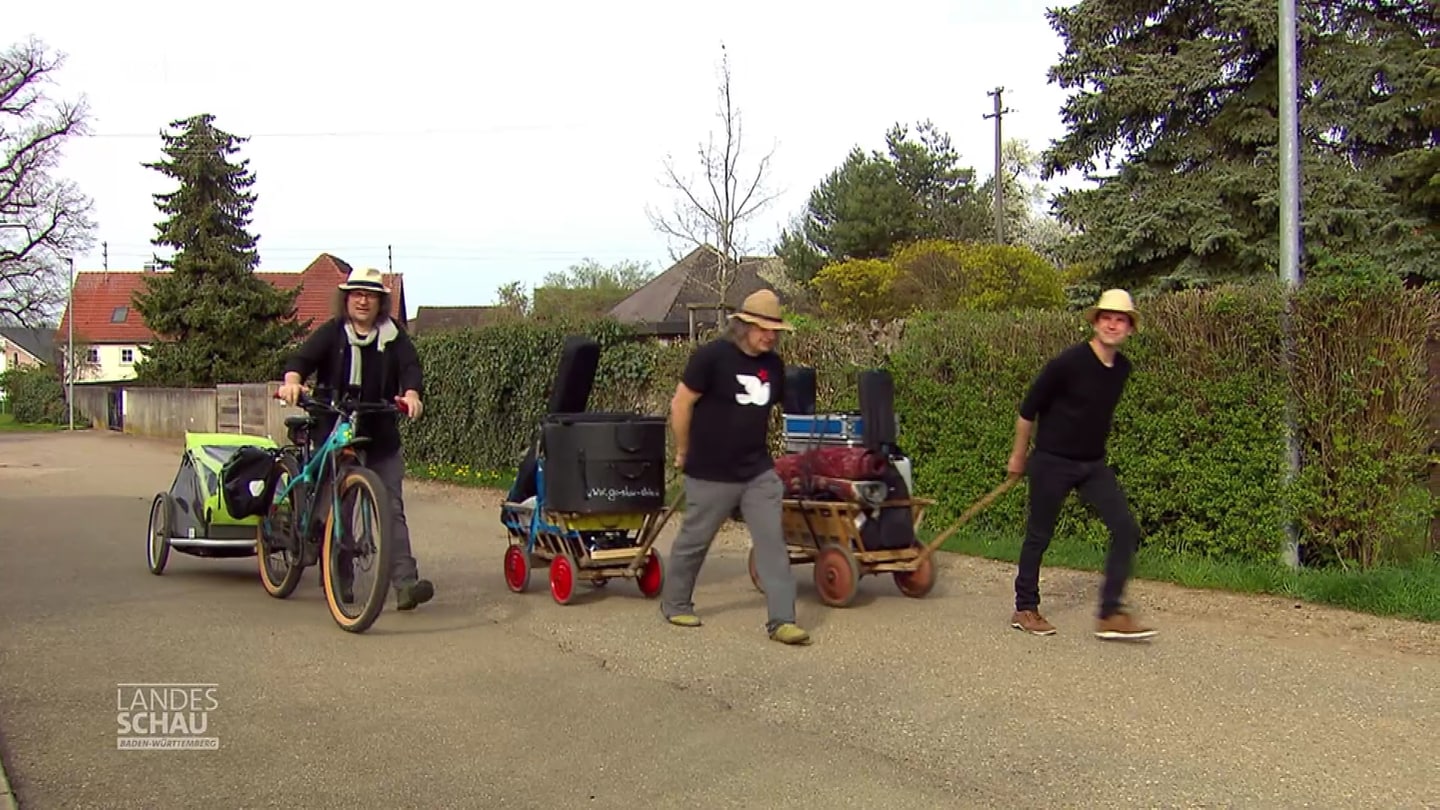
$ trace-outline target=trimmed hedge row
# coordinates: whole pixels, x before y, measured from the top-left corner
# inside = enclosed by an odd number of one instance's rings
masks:
[[[29,424],[57,424],[64,421],[66,416],[66,405],[63,388],[53,368],[49,366],[11,368],[0,375],[0,389],[4,390],[9,407],[17,422]]]
[[[1287,373],[1283,321],[1286,298],[1277,287],[1246,287],[1172,294],[1144,303],[1142,330],[1125,347],[1136,370],[1116,418],[1110,454],[1150,546],[1233,559],[1273,561],[1278,556],[1288,519],[1296,518],[1308,560],[1368,565],[1423,547],[1433,506],[1424,482],[1431,440],[1427,343],[1440,320],[1440,301],[1434,293],[1370,285],[1308,287],[1293,301],[1294,353]],[[935,313],[880,326],[799,319],[799,330],[780,345],[787,364],[815,366],[821,410],[858,410],[857,374],[867,368],[888,367],[894,376],[901,445],[913,461],[918,494],[938,499],[926,523],[942,527],[1001,480],[1013,435],[1016,406],[1038,368],[1059,349],[1089,337],[1088,326],[1071,311],[1012,313]],[[582,331],[598,339],[604,350],[591,408],[663,415],[691,347],[637,339],[615,324],[514,324],[418,338],[429,387],[427,418],[404,428],[412,462],[513,469],[536,434],[565,334]],[[981,514],[974,525],[1019,533],[1026,503],[1022,486]],[[1286,378],[1294,390],[1303,462],[1300,479],[1285,484]],[[1104,528],[1077,499],[1068,501],[1058,531],[1103,544]]]

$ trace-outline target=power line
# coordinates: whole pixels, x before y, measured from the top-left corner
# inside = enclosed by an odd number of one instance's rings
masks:
[[[249,140],[277,138],[328,138],[423,137],[449,135],[479,135],[518,132],[579,129],[594,125],[584,121],[558,124],[521,124],[476,128],[452,129],[397,130],[385,131],[380,130],[275,132],[244,134],[232,132],[235,136]],[[163,131],[138,132],[76,133],[76,137],[92,139],[133,139],[137,138],[158,139],[165,135],[177,134],[167,128]]]

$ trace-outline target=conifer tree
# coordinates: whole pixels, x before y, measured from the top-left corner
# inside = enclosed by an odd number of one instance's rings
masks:
[[[167,216],[151,243],[175,249],[173,259],[157,262],[165,270],[146,277],[146,291],[136,293],[133,303],[158,340],[135,366],[139,383],[178,387],[208,387],[220,383],[260,382],[279,378],[286,351],[305,334],[305,326],[293,320],[298,289],[282,291],[254,273],[259,262],[256,237],[247,231],[256,197],[251,189],[255,181],[247,160],[231,160],[246,140],[216,128],[213,115],[203,114],[170,123],[171,132],[163,134],[165,160],[143,164],[180,183],[175,191],[154,195],[158,209]]]

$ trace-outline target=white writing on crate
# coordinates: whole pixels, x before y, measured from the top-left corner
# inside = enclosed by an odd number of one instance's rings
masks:
[[[611,488],[591,488],[587,493],[586,497],[590,500],[616,500],[640,497],[654,498],[661,495],[660,491],[647,487],[638,488]]]

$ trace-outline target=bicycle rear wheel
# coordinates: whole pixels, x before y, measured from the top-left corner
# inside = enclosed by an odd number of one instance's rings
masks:
[[[299,524],[304,501],[304,486],[293,487],[282,500],[277,494],[301,475],[299,464],[291,454],[285,453],[275,462],[281,470],[275,488],[277,496],[261,519],[257,528],[257,552],[261,582],[267,593],[276,598],[285,599],[293,593],[301,580],[304,570],[302,548],[303,532]]]
[[[393,512],[386,488],[376,473],[364,467],[348,466],[341,469],[336,481],[339,509],[332,509],[327,517],[321,557],[322,578],[328,607],[335,622],[348,632],[366,632],[382,612],[389,591],[392,553],[388,538],[393,520]],[[370,573],[365,584],[356,583],[357,574]]]

